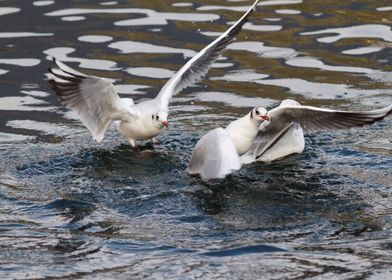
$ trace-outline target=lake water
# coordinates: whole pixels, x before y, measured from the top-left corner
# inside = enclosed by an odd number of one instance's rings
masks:
[[[94,143],[87,130],[57,100],[46,81],[46,69],[53,65],[49,57],[54,56],[83,72],[113,79],[121,96],[132,97],[136,101],[155,96],[165,81],[191,57],[241,16],[252,2],[239,0],[157,1],[47,1],[1,0],[0,8],[0,279],[196,279],[392,279],[392,117],[364,128],[307,135],[305,152],[269,164],[253,163],[223,180],[206,183],[187,175],[185,171],[193,147],[202,134],[247,113],[255,105],[271,108],[287,97],[305,104],[347,110],[362,110],[379,108],[392,103],[391,86],[392,6],[390,0],[324,1],[320,0],[306,1],[296,0],[264,1],[242,32],[215,64],[203,81],[176,96],[171,103],[170,128],[158,138],[159,144],[153,148],[148,142],[143,144],[143,152],[134,152],[115,130],[111,129],[101,144]]]

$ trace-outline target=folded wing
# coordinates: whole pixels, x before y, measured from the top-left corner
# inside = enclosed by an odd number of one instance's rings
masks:
[[[201,79],[208,71],[211,65],[219,56],[224,48],[233,40],[235,35],[241,31],[242,27],[247,21],[249,16],[256,7],[258,0],[256,0],[249,10],[230,28],[210,44],[203,49],[183,66],[163,87],[157,97],[157,98],[163,107],[167,107],[170,99],[174,95],[186,87]]]
[[[198,174],[205,180],[219,178],[223,178],[228,174],[241,168],[241,163],[240,158],[233,143],[228,134],[223,128],[216,128],[205,135],[199,140],[194,149],[187,170],[188,174]]]
[[[114,120],[123,120],[136,117],[137,113],[130,108],[133,104],[132,99],[124,98],[120,98],[116,92],[111,82],[102,78],[86,75],[75,70],[55,59],[53,59],[58,68],[49,68],[48,71],[54,76],[47,81],[51,84],[52,88],[61,101],[63,105],[75,111],[77,115],[83,123],[90,131],[94,139],[98,142],[102,140],[107,129]]]

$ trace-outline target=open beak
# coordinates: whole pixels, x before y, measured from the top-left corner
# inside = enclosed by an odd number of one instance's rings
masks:
[[[262,118],[261,119],[265,121],[269,121],[270,119],[268,115],[264,115],[260,117]]]
[[[164,127],[168,128],[169,123],[167,122],[169,121],[164,121],[162,122],[161,122]]]

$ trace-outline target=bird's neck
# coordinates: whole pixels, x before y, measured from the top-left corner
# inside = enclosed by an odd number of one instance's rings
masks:
[[[241,118],[232,122],[226,127],[226,131],[227,131],[236,148],[239,155],[246,153],[250,148],[254,141],[257,135],[260,123],[251,118],[249,114]]]

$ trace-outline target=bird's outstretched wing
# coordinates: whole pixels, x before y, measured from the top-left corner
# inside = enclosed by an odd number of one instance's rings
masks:
[[[388,115],[392,113],[392,104],[386,107],[377,110],[365,111],[342,111],[301,105],[297,106],[280,106],[269,111],[270,123],[260,128],[260,133],[274,133],[283,129],[288,125],[293,122],[299,123],[305,132],[314,132],[326,130],[344,129],[372,124],[377,121],[381,120]]]
[[[218,58],[222,51],[234,38],[241,30],[243,25],[247,22],[249,16],[256,7],[258,0],[256,0],[246,13],[232,26],[215,40],[203,49],[184,65],[164,86],[159,93],[156,98],[162,107],[166,108],[168,105],[171,97],[186,87],[201,79],[208,71],[212,63]]]
[[[235,170],[240,169],[241,165],[240,158],[233,143],[228,134],[223,128],[217,128],[210,131],[201,138],[193,149],[192,156],[188,166],[187,171],[190,174],[199,174],[203,180],[207,180],[224,177]]]
[[[75,111],[77,115],[85,126],[89,129],[94,139],[98,142],[102,140],[107,129],[114,120],[122,120],[136,117],[137,113],[130,108],[133,104],[132,99],[119,97],[113,85],[110,81],[98,77],[85,75],[69,67],[63,63],[53,58],[54,62],[58,68],[49,68],[48,71],[54,76],[47,81],[51,84],[52,88],[61,101],[63,105]]]
[[[314,132],[326,130],[346,129],[371,124],[382,119],[387,115],[392,113],[392,105],[377,110],[367,111],[342,111],[299,105],[289,106],[280,106],[269,111],[270,121],[262,124],[259,130],[258,135],[254,144],[247,154],[247,158],[242,158],[249,162],[257,160],[270,150],[274,151],[274,158],[278,158],[285,155],[303,150],[303,134],[302,130],[306,132]],[[280,142],[289,133],[289,141]]]

